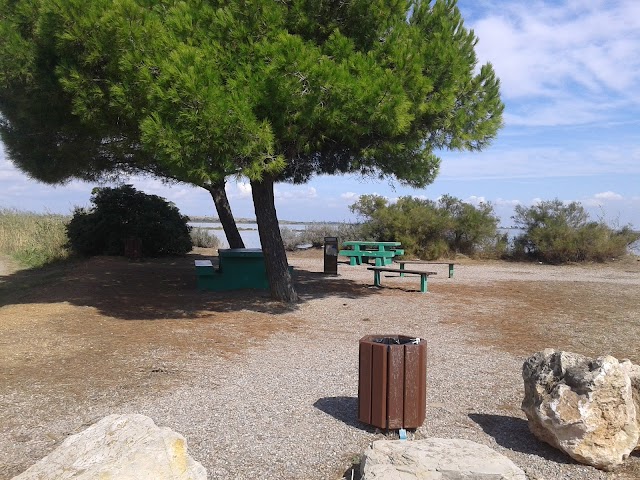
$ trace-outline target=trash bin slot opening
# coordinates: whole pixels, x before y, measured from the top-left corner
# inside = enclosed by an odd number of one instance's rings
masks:
[[[420,338],[411,337],[403,336],[387,336],[385,337],[375,338],[372,340],[374,343],[378,343],[388,345],[394,345],[415,344],[420,344]]]

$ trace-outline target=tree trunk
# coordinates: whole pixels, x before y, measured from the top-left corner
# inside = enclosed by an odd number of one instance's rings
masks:
[[[272,299],[290,303],[297,302],[298,298],[289,269],[285,250],[280,231],[274,202],[273,179],[268,177],[259,182],[255,181],[251,182],[253,200],[260,239],[265,259],[266,268]]]
[[[219,220],[222,226],[228,243],[230,248],[245,248],[245,246],[238,229],[229,204],[225,189],[224,179],[223,181],[203,186],[212,196],[217,212]]]

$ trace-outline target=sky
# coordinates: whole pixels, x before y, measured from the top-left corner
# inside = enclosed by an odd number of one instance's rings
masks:
[[[530,206],[544,200],[578,201],[587,209],[593,220],[602,219],[614,227],[630,224],[640,229],[640,0],[568,0],[564,1],[506,0],[458,0],[467,27],[474,30],[479,40],[476,49],[480,65],[491,61],[501,82],[505,125],[491,145],[482,152],[440,152],[442,162],[439,175],[434,183],[422,189],[406,188],[392,182],[354,176],[317,177],[303,185],[277,184],[275,190],[276,206],[280,220],[319,221],[358,221],[348,208],[363,194],[378,194],[391,201],[406,195],[435,200],[446,193],[470,203],[491,202],[502,226],[511,226],[514,205]],[[68,214],[77,206],[90,206],[90,192],[95,185],[75,181],[63,186],[52,187],[30,180],[11,164],[0,144],[0,208]],[[183,214],[194,216],[216,216],[213,202],[206,191],[181,184],[168,186],[157,180],[133,177],[126,181],[145,193],[160,195],[176,204]],[[250,187],[246,181],[229,181],[226,188],[235,217],[254,218]]]

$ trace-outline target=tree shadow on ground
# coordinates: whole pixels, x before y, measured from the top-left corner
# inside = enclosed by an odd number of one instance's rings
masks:
[[[20,270],[0,278],[0,306],[27,304],[48,304],[68,302],[73,305],[85,307],[95,307],[102,315],[127,320],[156,320],[170,318],[198,318],[201,312],[230,312],[247,311],[271,314],[282,314],[294,311],[297,307],[273,301],[268,290],[200,291],[196,288],[196,278],[193,260],[207,258],[194,253],[183,257],[152,259],[134,262],[121,257],[100,256],[84,260],[76,260],[37,269]],[[379,293],[353,280],[298,269],[294,269],[293,277],[302,302],[325,297],[353,298]]]
[[[314,403],[314,407],[342,422],[349,426],[354,427],[373,434],[377,428],[363,423],[358,420],[358,397],[336,396],[338,397],[324,397],[319,399]]]
[[[508,449],[541,457],[547,460],[562,464],[572,464],[576,462],[567,455],[551,446],[539,440],[530,432],[527,421],[523,419],[515,417],[501,415],[481,414],[469,414],[469,418],[479,425],[483,431],[495,439],[498,444]]]

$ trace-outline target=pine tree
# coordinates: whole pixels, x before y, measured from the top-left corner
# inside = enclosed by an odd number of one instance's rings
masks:
[[[501,127],[503,106],[499,94],[499,83],[489,63],[476,70],[475,35],[466,29],[455,1],[361,0],[265,0],[201,1],[97,0],[89,3],[79,0],[0,0],[3,32],[9,40],[0,53],[0,111],[4,112],[6,99],[17,90],[25,92],[51,82],[60,88],[73,120],[97,132],[134,131],[140,147],[160,170],[180,171],[189,177],[218,182],[231,175],[250,179],[259,232],[274,298],[291,302],[298,299],[288,269],[274,204],[273,187],[277,181],[304,182],[316,174],[358,173],[393,179],[410,186],[426,186],[436,177],[440,161],[436,153],[441,149],[479,150],[485,147]]]

